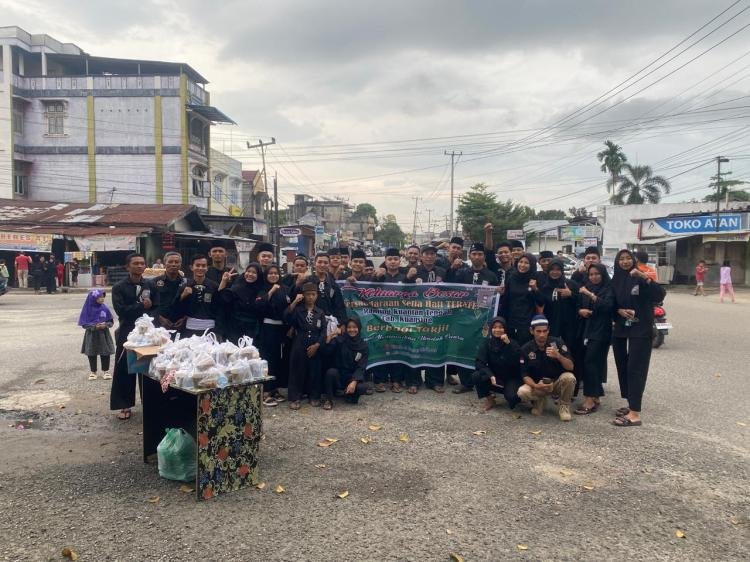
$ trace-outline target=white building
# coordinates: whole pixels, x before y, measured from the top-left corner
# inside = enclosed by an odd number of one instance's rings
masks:
[[[119,59],[91,56],[72,43],[62,43],[47,35],[32,35],[17,27],[0,27],[0,198],[95,203],[170,203],[193,204],[209,214],[229,213],[237,186],[243,183],[235,165],[210,150],[211,123],[233,121],[210,104],[210,97],[205,87],[208,81],[187,64],[143,60]],[[221,200],[212,201],[211,182],[215,180],[212,158],[220,159],[225,176],[221,181]]]

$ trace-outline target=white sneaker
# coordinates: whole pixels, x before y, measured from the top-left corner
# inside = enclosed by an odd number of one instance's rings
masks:
[[[98,378],[98,376],[96,372],[94,372],[89,374],[88,379],[90,381],[97,380]]]
[[[112,378],[111,374],[107,371],[104,371],[102,374],[102,379],[108,380],[112,379]]]

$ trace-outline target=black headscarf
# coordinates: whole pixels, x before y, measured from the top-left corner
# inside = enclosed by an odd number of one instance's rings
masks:
[[[270,264],[267,268],[263,277],[264,286],[264,290],[269,290],[274,284],[269,281],[268,278],[269,273],[272,269],[276,270],[279,276],[279,284],[282,276],[281,268],[275,264]]]
[[[590,264],[587,270],[585,286],[587,290],[588,290],[594,294],[598,294],[603,289],[609,285],[611,281],[606,266],[600,263]],[[596,269],[600,272],[601,278],[601,283],[597,284],[594,284],[589,280],[588,273],[592,268]]]
[[[619,308],[631,309],[634,308],[632,301],[632,294],[633,286],[638,284],[638,280],[634,278],[630,275],[630,271],[636,267],[637,260],[631,250],[623,249],[618,252],[615,258],[614,271],[614,275],[611,282],[618,309]],[[629,254],[633,261],[633,265],[628,271],[621,268],[619,264],[620,257],[625,253]]]
[[[231,290],[237,297],[241,301],[246,304],[255,301],[258,294],[264,288],[265,282],[264,275],[260,264],[254,262],[248,265],[232,286]],[[257,280],[252,283],[247,282],[243,274],[252,268],[256,270]]]
[[[361,332],[361,323],[358,318],[353,316],[347,319],[344,325],[344,330],[341,337],[342,353],[349,355],[349,359],[353,362],[355,362],[356,353],[362,353],[368,349],[368,346],[362,337]],[[356,336],[352,337],[346,331],[348,324],[354,322],[358,328],[358,332]]]
[[[493,336],[492,333],[492,329],[496,323],[500,323],[505,330],[506,334],[508,333],[508,328],[506,320],[501,316],[497,316],[492,319],[489,325],[490,329],[488,336],[489,343],[489,347],[490,351],[495,352],[499,351],[504,344],[500,339]]]
[[[566,287],[566,278],[564,272],[564,263],[559,259],[556,258],[551,260],[548,266],[547,271],[545,287],[552,289],[561,289]],[[559,267],[562,274],[559,279],[553,279],[549,274],[550,270],[554,267]]]
[[[537,261],[534,255],[530,253],[524,253],[519,260],[525,257],[529,262],[530,266],[528,271],[524,273],[519,272],[516,263],[516,268],[513,271],[513,275],[516,279],[522,283],[527,283],[531,279],[535,279],[537,271]]]

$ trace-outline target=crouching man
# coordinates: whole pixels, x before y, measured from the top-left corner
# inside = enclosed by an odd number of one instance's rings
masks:
[[[572,372],[574,367],[570,352],[563,339],[549,336],[549,323],[545,316],[538,315],[533,317],[530,328],[533,340],[522,346],[520,363],[523,384],[518,391],[518,395],[521,400],[532,404],[532,415],[541,415],[544,410],[548,395],[559,395],[559,416],[561,421],[571,421],[570,405],[576,382],[575,376]]]

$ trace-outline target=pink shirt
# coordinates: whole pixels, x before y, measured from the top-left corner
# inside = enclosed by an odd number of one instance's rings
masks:
[[[724,284],[727,283],[731,284],[732,283],[731,276],[731,268],[727,266],[723,266],[720,270],[720,283]]]

